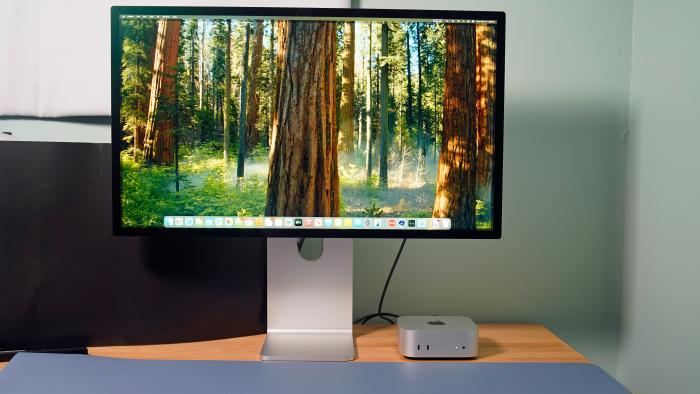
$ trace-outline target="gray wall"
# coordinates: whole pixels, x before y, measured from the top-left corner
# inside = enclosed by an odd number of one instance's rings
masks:
[[[409,240],[386,299],[385,309],[401,314],[465,314],[481,322],[538,322],[546,325],[609,372],[615,373],[621,287],[622,243],[622,206],[625,147],[622,139],[627,123],[632,7],[631,1],[583,1],[535,0],[530,1],[384,0],[359,2],[364,8],[413,8],[502,10],[507,12],[503,238],[499,240],[438,241]],[[400,242],[396,240],[359,240],[355,242],[355,315],[359,315],[375,310],[383,282]]]
[[[700,24],[697,19],[700,14],[700,2],[689,1],[635,1],[630,111],[630,122],[625,255],[625,289],[619,371],[619,378],[635,393],[698,393],[700,389],[700,261],[699,253],[700,229],[700,111]]]

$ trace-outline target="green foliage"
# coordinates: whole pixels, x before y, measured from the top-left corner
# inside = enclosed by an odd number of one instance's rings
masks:
[[[432,216],[432,211],[430,210],[408,210],[403,212],[402,212],[401,216],[403,217],[412,218],[431,218]]]
[[[199,126],[196,106],[197,100],[197,69],[199,50],[196,44],[199,37],[198,30],[199,23],[197,19],[184,20],[180,32],[176,79],[176,84],[177,104],[174,112],[171,116],[177,120],[180,142],[192,145],[199,140]]]
[[[125,225],[145,227],[162,225],[163,216],[173,211],[177,203],[174,193],[168,192],[174,180],[174,174],[172,170],[166,167],[148,166],[133,162],[128,155],[122,154],[121,159],[122,183],[122,220]]]
[[[264,214],[266,199],[266,180],[255,175],[239,180],[232,180],[226,174],[226,169],[221,158],[217,163],[206,168],[185,164],[180,178],[181,192],[174,192],[174,172],[171,167],[142,165],[133,161],[127,153],[121,156],[122,180],[122,216],[125,225],[140,227],[161,226],[165,215],[220,215],[234,216],[243,213],[249,216],[259,216]],[[195,185],[194,179],[197,174],[205,174],[203,181]],[[200,158],[204,157],[198,152]]]
[[[213,84],[215,88],[223,91],[224,87],[224,83],[226,62],[226,49],[227,39],[226,39],[228,32],[226,23],[223,19],[218,19],[213,21],[213,26],[211,32],[212,65],[211,70]]]
[[[253,176],[234,182],[227,179],[222,168],[211,172],[206,178],[202,186],[195,191],[193,188],[187,189],[186,197],[182,199],[188,202],[183,208],[189,211],[195,211],[194,215],[236,216],[243,211],[249,216],[262,216],[265,210],[266,181],[257,176]]]
[[[199,142],[210,141],[217,137],[216,132],[216,122],[215,118],[214,113],[210,107],[206,106],[205,108],[199,109],[195,111],[195,117],[194,122],[198,125],[200,129]]]
[[[248,159],[255,161],[267,161],[269,156],[269,148],[267,147],[262,146],[262,144],[257,144],[251,151],[248,155]]]
[[[492,229],[492,210],[490,202],[488,204],[480,200],[477,200],[476,205],[476,211],[477,229]]]
[[[421,55],[425,66],[425,83],[424,88],[425,94],[423,102],[425,112],[424,117],[424,121],[426,125],[426,130],[430,130],[431,135],[430,140],[439,143],[438,138],[441,134],[441,126],[444,101],[445,44],[444,37],[444,25],[435,23],[426,23],[423,31],[424,37],[424,47]]]
[[[367,186],[373,189],[377,188],[379,185],[379,176],[375,174],[372,174],[368,180],[367,178],[366,185]]]
[[[383,209],[380,208],[377,204],[377,200],[375,199],[371,199],[371,201],[370,206],[364,209],[363,212],[363,216],[370,217],[380,217],[384,215]]]

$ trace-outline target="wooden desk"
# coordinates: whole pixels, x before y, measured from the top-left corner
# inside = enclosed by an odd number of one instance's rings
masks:
[[[465,362],[568,362],[589,363],[589,361],[542,325],[536,324],[480,324],[478,357],[474,360],[459,360]],[[97,356],[138,359],[187,360],[259,360],[259,353],[264,341],[264,334],[246,337],[177,344],[134,346],[89,347],[89,354]],[[366,362],[382,362],[415,361],[404,358],[398,353],[397,344],[396,326],[382,325],[355,325],[354,330],[357,349],[357,361]],[[4,363],[0,363],[2,369]]]

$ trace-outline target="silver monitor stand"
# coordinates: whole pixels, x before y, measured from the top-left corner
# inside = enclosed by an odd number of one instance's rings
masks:
[[[356,358],[352,331],[352,314],[353,240],[340,238],[324,239],[268,238],[267,243],[267,336],[261,352],[261,359],[273,361],[349,361]],[[303,242],[309,249],[318,251],[315,256],[303,253],[300,246]]]

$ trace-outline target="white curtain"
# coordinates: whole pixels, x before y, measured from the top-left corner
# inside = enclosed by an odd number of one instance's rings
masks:
[[[348,7],[351,0],[258,0],[254,2],[237,0],[209,0],[205,1],[187,0],[19,0],[0,0],[0,115],[13,115],[47,117],[78,116],[110,116],[110,9],[111,5],[230,6],[295,7]]]

